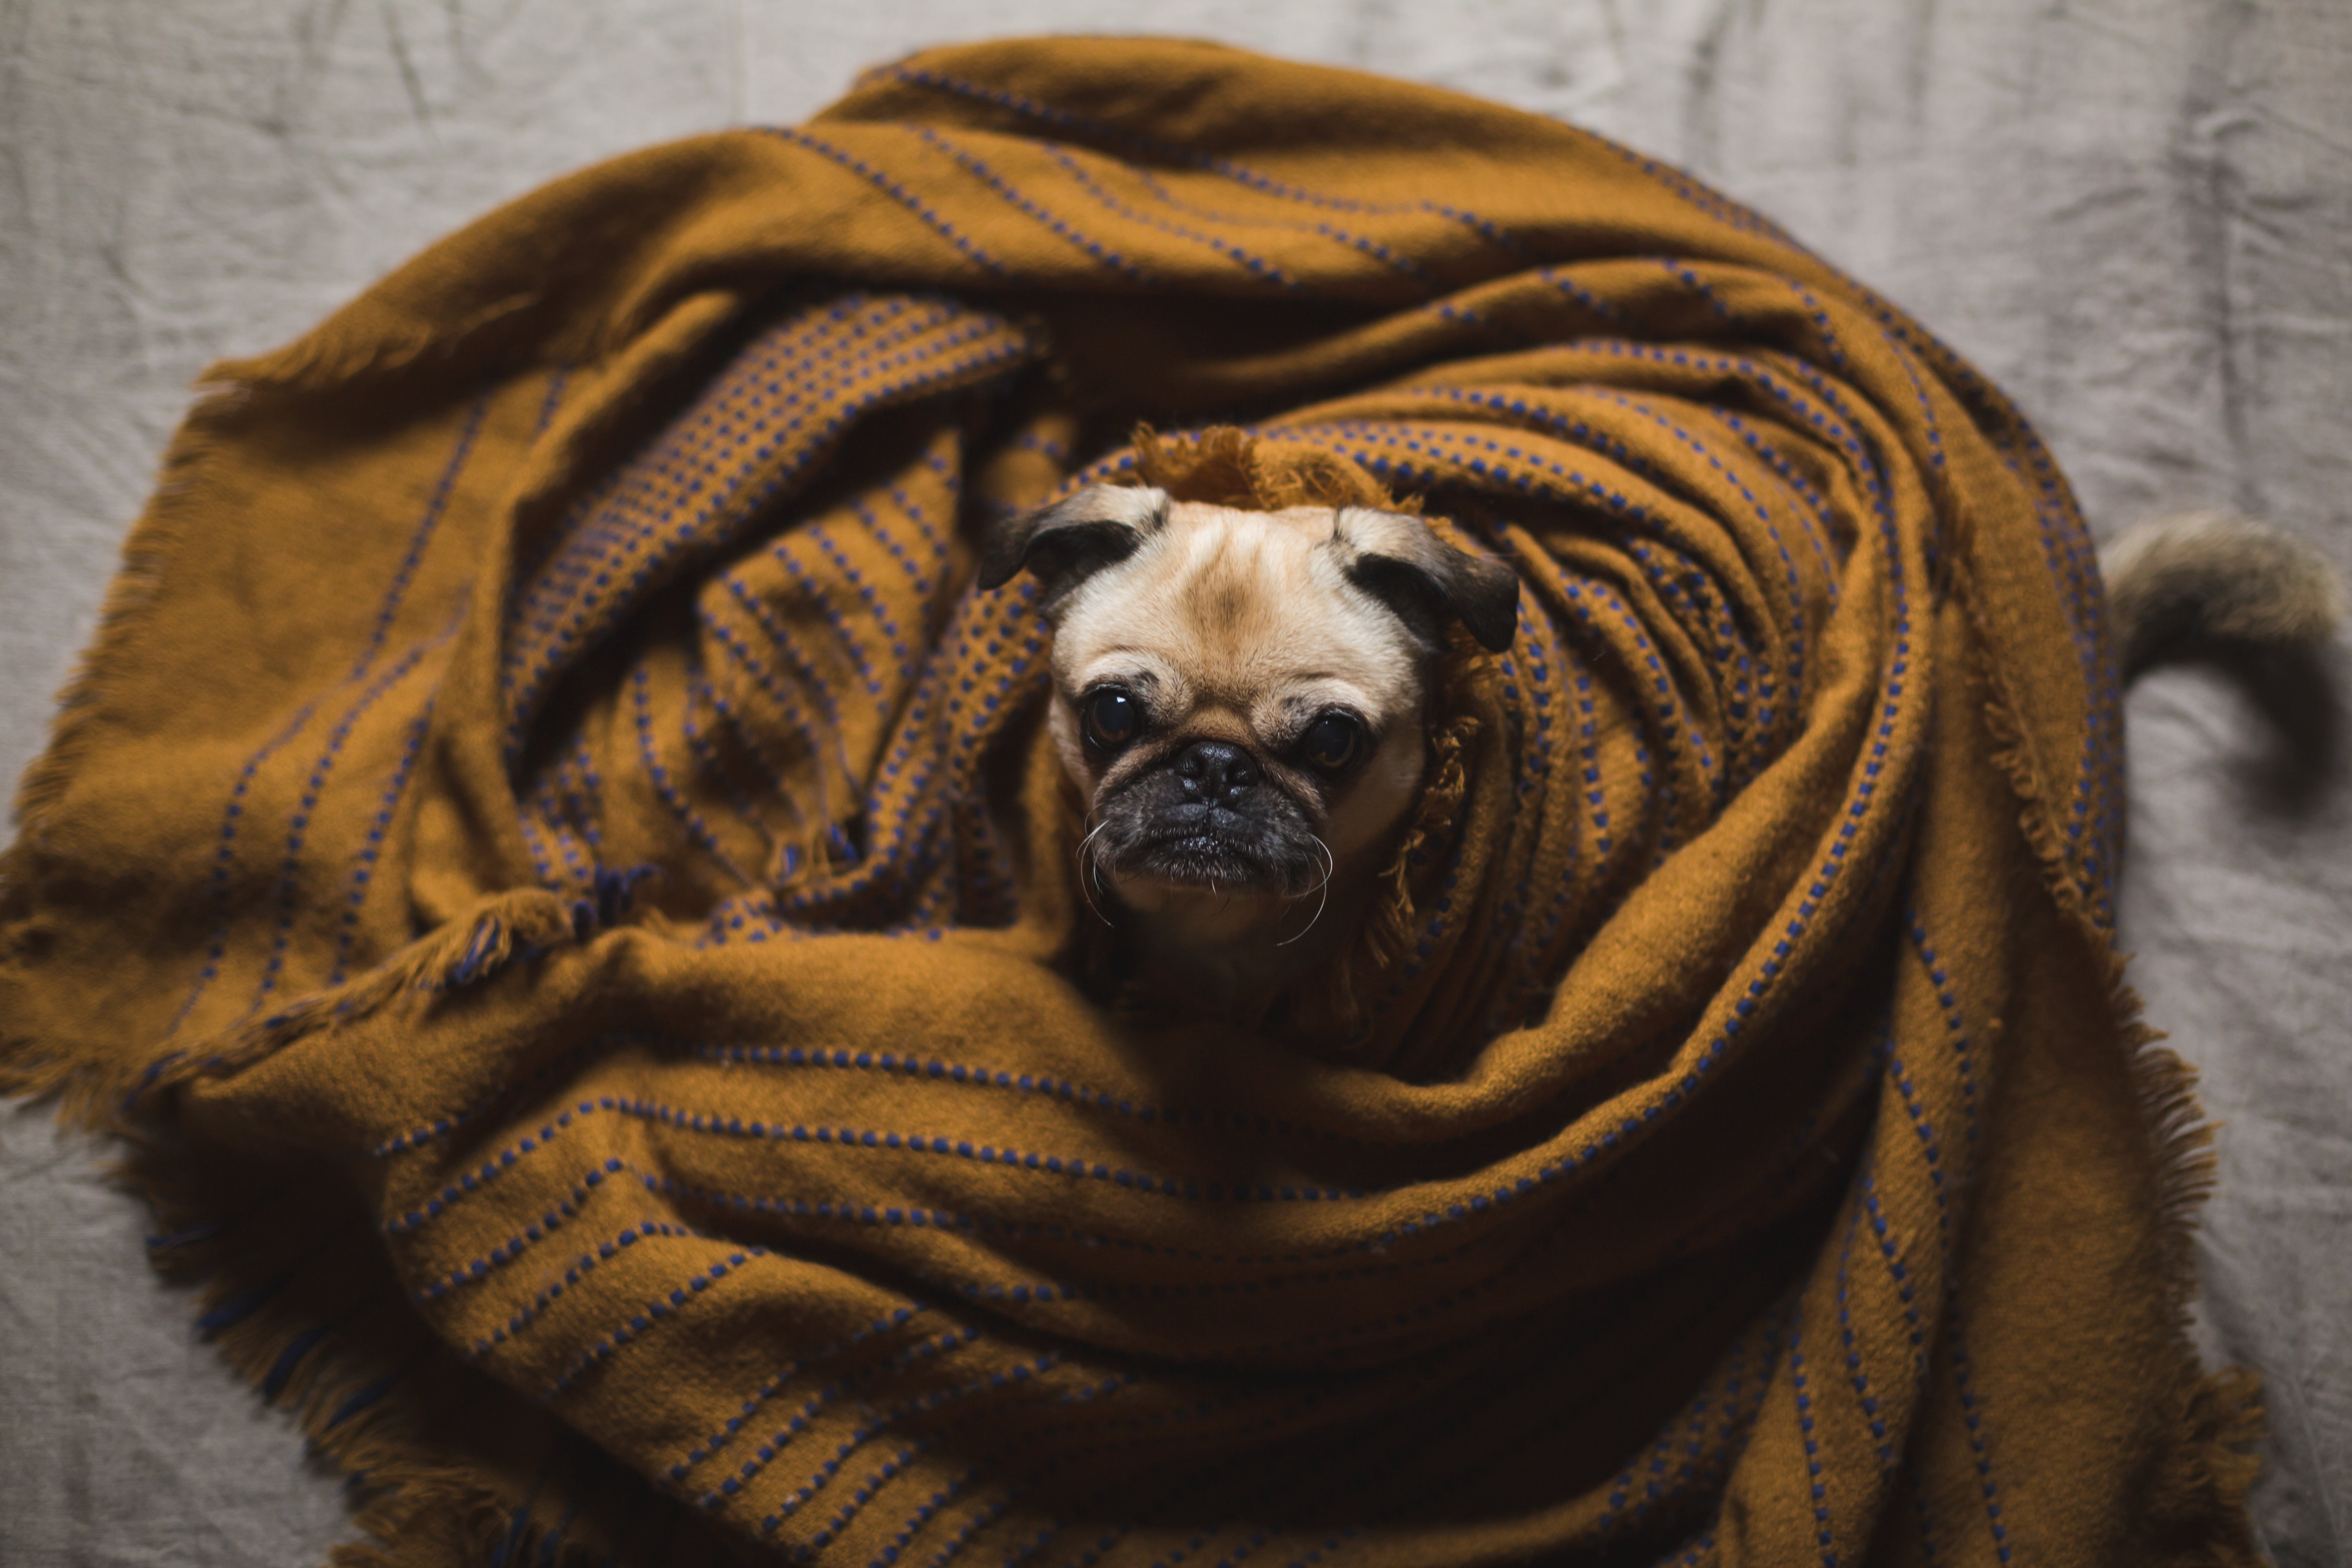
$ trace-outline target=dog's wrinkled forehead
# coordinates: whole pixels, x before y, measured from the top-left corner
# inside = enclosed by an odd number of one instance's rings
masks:
[[[1422,662],[1443,645],[1446,622],[1459,619],[1487,647],[1507,647],[1515,630],[1517,584],[1507,566],[1445,545],[1419,518],[1364,508],[1297,507],[1270,513],[1173,500],[1158,489],[1095,485],[1041,510],[1007,520],[992,533],[982,564],[980,585],[992,588],[1024,570],[1035,577],[1055,626],[1055,668],[1066,690],[1099,678],[1105,661],[1128,661],[1118,673],[1206,688],[1195,695],[1245,699],[1284,680],[1327,679],[1358,688],[1379,709],[1412,700]]]
[[[1054,660],[1057,677],[1071,689],[1112,674],[1139,675],[1186,692],[1192,700],[1245,703],[1277,686],[1302,681],[1346,689],[1366,708],[1389,709],[1417,695],[1421,647],[1404,620],[1351,582],[1346,571],[1356,552],[1339,520],[1328,508],[1299,508],[1268,514],[1193,503],[1171,503],[1160,527],[1130,553],[1075,584],[1057,610]]]

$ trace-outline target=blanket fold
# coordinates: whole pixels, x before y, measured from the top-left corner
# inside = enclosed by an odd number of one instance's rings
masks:
[[[2016,409],[1911,319],[1693,179],[1576,130],[1440,92],[1187,43],[1052,38],[944,49],[877,70],[811,123],[662,146],[562,180],[436,246],[285,351],[216,367],[173,448],[0,866],[0,1083],[137,1136],[163,1266],[214,1271],[205,1329],[362,1482],[363,1560],[1173,1564],[2250,1563],[2251,1380],[2203,1375],[2183,1335],[2187,1219],[2207,1170],[2187,1072],[2138,1026],[2112,940],[2122,813],[2118,695],[2092,549],[2063,478]],[[1264,496],[1344,493],[1413,506],[1522,578],[1514,646],[1449,665],[1430,777],[1344,995],[1243,1033],[1111,1004],[1090,980],[1074,814],[1042,725],[1047,636],[1027,582],[976,591],[977,542],[992,518],[1106,479],[1213,483]]]

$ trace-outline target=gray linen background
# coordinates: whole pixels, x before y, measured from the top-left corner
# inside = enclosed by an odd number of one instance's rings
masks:
[[[1683,165],[1761,209],[1927,321],[2014,394],[2053,442],[2101,533],[2164,508],[2221,503],[2279,521],[2352,569],[2352,5],[2337,0],[1485,0],[1411,7],[1393,0],[920,0],[849,6],[799,0],[0,0],[0,777],[31,758],[193,376],[208,359],[280,342],[438,234],[570,167],[658,139],[732,124],[799,120],[866,66],[929,43],[1038,30],[1167,31],[1398,74],[1576,120]],[[2274,1431],[2258,1511],[2271,1551],[2284,1564],[2345,1563],[2352,1505],[2352,787],[2337,752],[2343,663],[2332,649],[2324,681],[2295,684],[2279,726],[2223,675],[2161,670],[2131,697],[2133,841],[2123,920],[2149,1015],[2205,1072],[2207,1109],[2221,1121],[2219,1191],[2202,1218],[2200,1331],[2210,1353],[2263,1369]],[[350,1533],[334,1479],[194,1335],[190,1302],[147,1275],[138,1205],[106,1184],[103,1149],[52,1131],[41,1109],[0,1108],[0,1564],[305,1563]]]

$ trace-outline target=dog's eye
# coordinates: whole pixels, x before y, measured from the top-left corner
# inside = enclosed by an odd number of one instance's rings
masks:
[[[1082,703],[1081,711],[1086,738],[1103,751],[1117,751],[1134,740],[1143,727],[1142,705],[1128,691],[1109,686],[1090,693]]]
[[[1302,736],[1299,751],[1305,761],[1318,771],[1336,773],[1356,758],[1363,738],[1362,725],[1349,714],[1331,712],[1319,717]]]

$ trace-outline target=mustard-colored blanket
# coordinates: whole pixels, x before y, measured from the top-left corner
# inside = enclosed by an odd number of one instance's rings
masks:
[[[2111,942],[2121,811],[2117,696],[2091,550],[2063,481],[2012,406],[1907,317],[1694,180],[1574,129],[1434,91],[1188,44],[1056,38],[944,50],[880,70],[809,125],[658,147],[554,184],[433,248],[284,352],[223,366],[176,442],[49,752],[27,777],[0,901],[0,1073],[139,1137],[165,1265],[216,1270],[205,1327],[360,1480],[383,1562],[688,1562],[772,1555],[844,1564],[1462,1568],[1486,1563],[2245,1564],[2248,1386],[2202,1377],[2180,1331],[2200,1138],[2182,1071],[2137,1029]],[[1409,500],[1522,574],[1515,647],[1457,668],[1389,910],[1399,927],[1326,1027],[1253,1037],[1108,1005],[1087,984],[1071,810],[1042,731],[1045,637],[1027,583],[972,590],[978,537],[1002,511],[1134,468],[1136,423],[1242,426],[1264,487],[1320,475]]]

